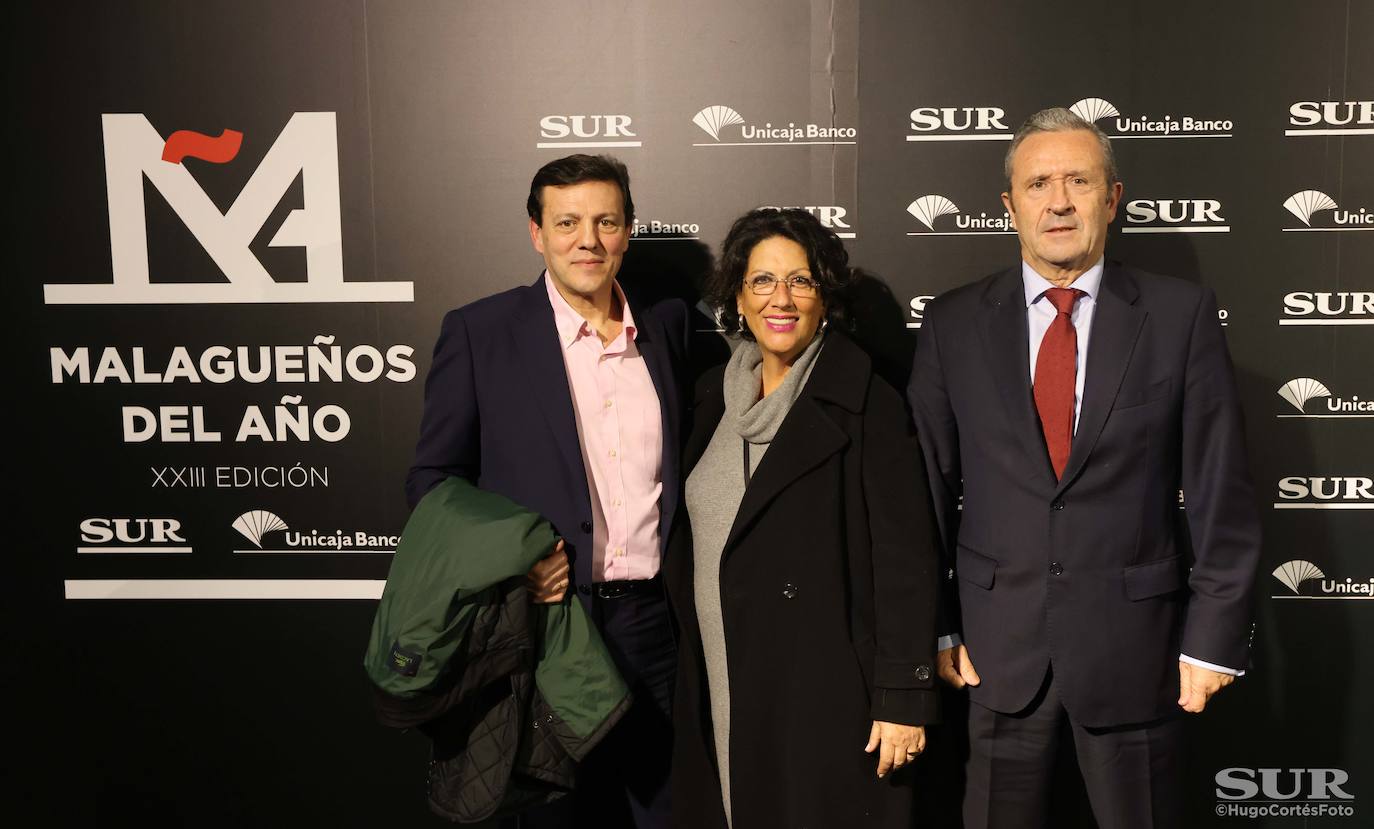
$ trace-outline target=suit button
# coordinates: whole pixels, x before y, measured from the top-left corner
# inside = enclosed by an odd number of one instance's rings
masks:
[[[589,585],[579,585],[578,590],[581,594],[585,595],[589,595],[591,591]]]
[[[931,675],[930,668],[926,665],[921,665],[916,668],[914,673],[915,677],[918,681],[924,682],[929,680]]]
[[[1065,506],[1063,500],[1056,500],[1051,504],[1051,508],[1056,511],[1064,510]]]
[[[580,525],[580,529],[585,533],[591,532],[593,528],[591,522],[587,521],[583,521]]]
[[[1057,576],[1061,575],[1063,571],[1062,565],[1058,562],[1052,562],[1049,566],[1049,571],[1052,575]]]
[[[784,597],[790,600],[795,598],[798,592],[797,588],[794,584],[788,583],[784,585],[782,593]]]

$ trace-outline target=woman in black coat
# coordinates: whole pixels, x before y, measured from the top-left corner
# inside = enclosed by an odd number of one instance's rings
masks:
[[[842,243],[806,211],[764,209],[742,216],[728,235],[708,299],[720,307],[727,330],[737,327],[744,340],[727,365],[706,374],[698,384],[693,431],[685,451],[687,520],[674,529],[663,571],[681,631],[674,715],[675,736],[672,793],[674,824],[685,829],[850,829],[912,826],[915,794],[905,767],[924,749],[924,726],[937,716],[933,666],[936,544],[919,446],[899,394],[874,374],[868,356],[841,332],[850,273]]]

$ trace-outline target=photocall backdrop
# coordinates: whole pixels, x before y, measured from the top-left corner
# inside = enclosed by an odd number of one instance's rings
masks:
[[[5,754],[8,808],[58,824],[122,816],[201,825],[424,825],[424,739],[376,726],[359,660],[406,510],[401,486],[413,449],[432,346],[444,311],[536,278],[543,265],[529,244],[522,204],[534,170],[568,152],[610,152],[629,164],[639,214],[623,277],[640,289],[690,300],[732,219],[757,205],[806,207],[839,233],[866,274],[859,334],[894,380],[902,383],[928,298],[1017,261],[1017,243],[999,199],[1006,142],[1024,117],[1045,106],[1070,106],[1112,135],[1126,192],[1107,255],[1214,287],[1239,378],[1265,532],[1250,672],[1189,723],[1188,825],[1363,825],[1373,813],[1374,654],[1374,440],[1374,7],[1362,2],[1095,2],[967,4],[841,0],[804,3],[152,2],[30,8],[10,35],[16,269],[9,325],[21,355],[9,478],[11,543],[5,680],[19,734]],[[925,825],[957,825],[963,708],[956,694],[920,768]],[[1056,826],[1092,825],[1080,786],[1058,792]],[[698,365],[724,359],[709,311],[698,309]]]

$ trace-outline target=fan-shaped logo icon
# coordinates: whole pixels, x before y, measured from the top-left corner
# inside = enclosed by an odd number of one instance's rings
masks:
[[[1093,123],[1102,118],[1120,116],[1118,109],[1111,103],[1102,98],[1090,97],[1078,101],[1070,107],[1070,111],[1089,123]]]
[[[262,510],[253,510],[240,515],[231,525],[261,550],[261,539],[266,533],[279,530],[287,529],[288,525],[279,517],[270,511]]]
[[[1273,571],[1272,575],[1296,594],[1298,594],[1300,584],[1310,579],[1325,578],[1323,571],[1312,562],[1304,560],[1292,560],[1281,565]]]
[[[719,141],[719,130],[727,126],[743,124],[744,120],[740,114],[728,106],[720,105],[713,105],[700,110],[693,118],[693,122],[715,140]]]
[[[908,205],[907,211],[933,232],[935,220],[941,216],[959,213],[959,208],[947,197],[936,194],[929,194],[918,198]]]
[[[1338,205],[1331,197],[1322,192],[1314,190],[1305,190],[1294,194],[1285,201],[1283,206],[1307,226],[1311,226],[1310,219],[1313,213],[1322,210],[1335,209]]]
[[[1296,408],[1300,413],[1305,411],[1305,405],[1307,401],[1315,397],[1331,397],[1331,391],[1321,382],[1312,378],[1297,378],[1287,382],[1277,390],[1278,394]]]

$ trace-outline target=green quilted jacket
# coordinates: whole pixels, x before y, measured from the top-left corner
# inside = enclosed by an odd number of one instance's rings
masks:
[[[630,707],[630,694],[599,635],[579,602],[567,597],[559,604],[537,605],[530,603],[522,578],[555,544],[554,530],[546,520],[503,497],[451,476],[420,500],[403,531],[372,628],[364,665],[372,684],[378,717],[385,726],[419,729],[433,741],[429,773],[429,803],[434,812],[463,824],[509,814],[558,798],[572,788],[576,765]]]

